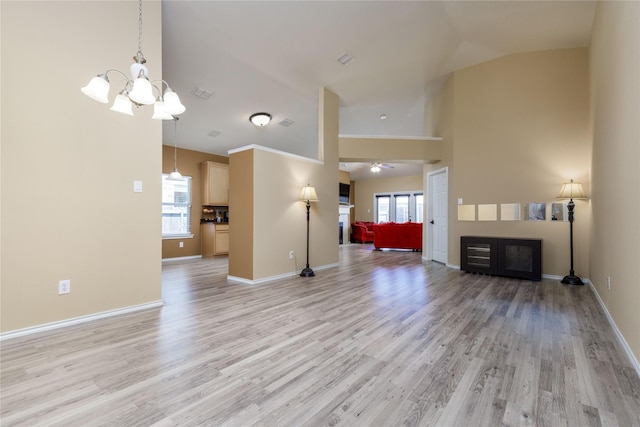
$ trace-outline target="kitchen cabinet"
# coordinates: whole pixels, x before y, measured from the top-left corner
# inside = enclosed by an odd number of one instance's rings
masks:
[[[229,165],[210,161],[206,161],[201,164],[202,174],[202,205],[209,206],[228,206],[229,178]]]
[[[227,224],[211,222],[201,224],[202,258],[223,255],[228,255],[229,249],[229,225]]]

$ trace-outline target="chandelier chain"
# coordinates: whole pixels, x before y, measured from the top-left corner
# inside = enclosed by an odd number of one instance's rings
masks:
[[[142,52],[142,0],[138,0],[139,12],[139,17],[138,22],[139,26],[138,39],[138,52]]]

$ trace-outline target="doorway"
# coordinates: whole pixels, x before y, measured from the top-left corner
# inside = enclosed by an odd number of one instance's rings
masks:
[[[427,244],[427,259],[447,264],[448,260],[448,168],[446,167],[427,174],[427,230],[426,242]]]

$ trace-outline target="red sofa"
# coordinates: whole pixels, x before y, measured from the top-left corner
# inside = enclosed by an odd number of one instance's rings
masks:
[[[372,243],[374,240],[374,236],[372,226],[375,224],[372,222],[357,221],[351,224],[351,243]]]
[[[410,249],[416,251],[422,251],[422,223],[415,223],[411,222],[401,223],[391,223],[373,224],[374,241],[373,242],[376,249],[388,248],[393,249]]]

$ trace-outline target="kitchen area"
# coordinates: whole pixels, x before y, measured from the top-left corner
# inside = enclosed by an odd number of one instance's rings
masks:
[[[228,202],[229,180],[229,165],[210,161],[201,162],[202,186],[202,204],[200,224],[201,234],[202,258],[215,256],[228,255],[229,249],[229,217]]]

